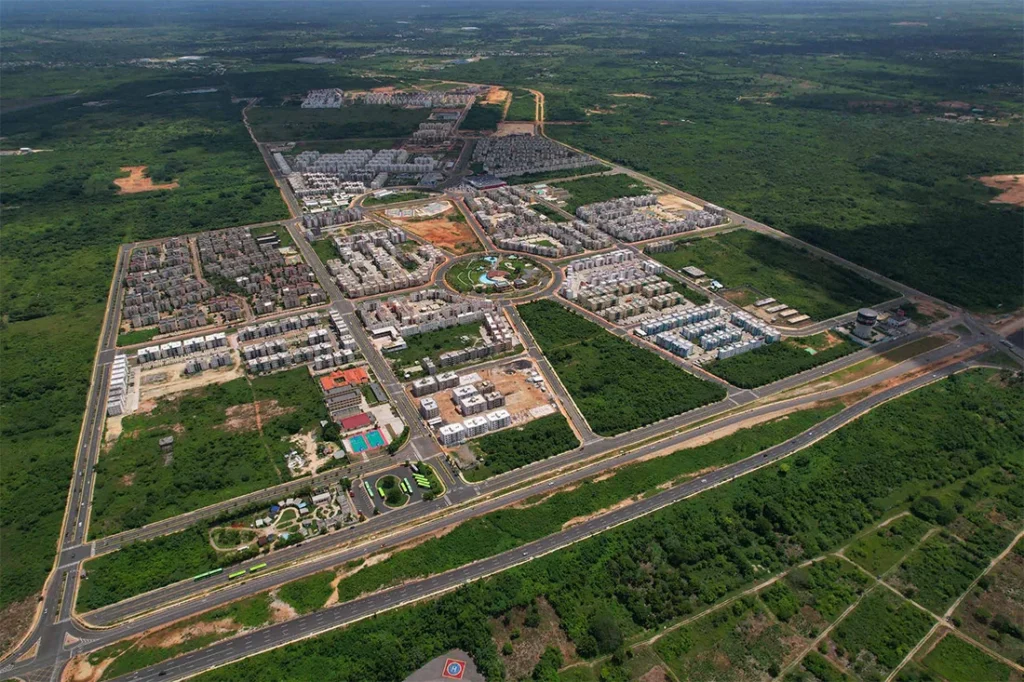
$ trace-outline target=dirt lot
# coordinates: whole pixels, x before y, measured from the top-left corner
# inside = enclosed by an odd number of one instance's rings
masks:
[[[1024,174],[1017,174],[1015,175],[1001,175],[980,177],[979,180],[986,186],[1002,190],[1002,193],[992,199],[990,203],[1002,203],[1020,206],[1024,206]]]
[[[497,127],[497,131],[494,136],[498,137],[516,134],[534,134],[534,123],[530,122],[500,122]]]
[[[491,381],[507,400],[504,408],[510,413],[512,425],[521,425],[537,417],[530,410],[553,404],[550,392],[542,392],[527,381],[529,370],[503,369],[510,367],[510,362],[483,370],[468,368],[460,372],[460,376],[475,371],[483,381]],[[451,397],[451,391],[449,389],[434,394],[440,410],[440,415],[447,423],[460,422],[466,418],[459,413]],[[530,368],[536,369],[531,361]],[[418,405],[418,398],[413,399]]]
[[[129,176],[125,178],[116,178],[112,181],[119,187],[119,194],[128,194],[159,190],[175,189],[180,185],[175,181],[163,184],[154,184],[152,180],[145,175],[146,166],[128,166],[121,167],[120,171],[129,172]]]
[[[441,248],[458,255],[480,250],[482,246],[467,223],[454,221],[451,217],[457,209],[453,207],[436,218],[423,220],[419,219],[411,219],[391,218],[390,220],[404,229]]]
[[[662,194],[658,196],[658,204],[662,206],[667,210],[672,211],[680,210],[684,211],[699,210],[701,207],[691,202],[672,194]]]
[[[224,383],[244,376],[244,370],[241,363],[236,360],[234,366],[206,370],[196,375],[186,377],[183,373],[186,362],[178,363],[140,371],[138,380],[141,386],[140,399],[140,409],[143,402],[155,399],[172,394],[203,387],[211,384]],[[235,351],[231,352],[234,360]]]
[[[507,656],[502,656],[508,679],[527,679],[548,645],[560,650],[567,665],[578,661],[574,646],[560,627],[560,621],[554,609],[545,599],[541,598],[536,603],[541,623],[536,627],[527,627],[524,622],[527,614],[527,609],[515,608],[508,616],[508,626],[501,620],[492,620],[494,639],[499,652],[506,642],[512,642],[513,653]],[[516,630],[520,635],[514,640],[510,638]]]
[[[484,97],[484,104],[503,104],[508,98],[510,94],[507,90],[495,86],[490,89]]]

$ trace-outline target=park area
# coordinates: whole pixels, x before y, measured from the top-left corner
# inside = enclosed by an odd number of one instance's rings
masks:
[[[543,300],[518,307],[521,316],[590,426],[599,435],[610,436],[629,431],[722,399],[726,393],[720,386],[697,378],[658,355],[615,337],[594,323],[568,311],[552,301]]]
[[[677,271],[688,266],[696,266],[729,288],[749,287],[757,292],[752,298],[773,297],[815,320],[823,320],[849,312],[863,306],[876,304],[896,297],[894,292],[851,271],[777,239],[746,230],[736,230],[706,238],[679,242],[674,250],[652,255],[655,259]]]
[[[527,288],[540,281],[543,272],[535,261],[520,255],[492,254],[459,262],[452,266],[445,275],[445,282],[459,292],[491,293],[510,289],[514,286],[518,288]]]

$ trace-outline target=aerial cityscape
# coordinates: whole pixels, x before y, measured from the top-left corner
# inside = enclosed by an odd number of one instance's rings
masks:
[[[833,682],[1024,682],[1024,12],[1019,3],[951,1],[725,0],[468,3],[212,0],[10,0],[0,5],[0,680],[30,682],[250,681]]]

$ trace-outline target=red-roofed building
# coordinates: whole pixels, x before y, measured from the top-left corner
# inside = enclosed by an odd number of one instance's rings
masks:
[[[363,367],[357,367],[343,370],[336,370],[325,376],[320,379],[321,386],[324,393],[328,393],[337,388],[348,385],[361,385],[369,382],[369,376]]]
[[[360,412],[360,413],[341,419],[341,426],[344,431],[349,431],[370,426],[372,423],[371,417],[366,413]]]

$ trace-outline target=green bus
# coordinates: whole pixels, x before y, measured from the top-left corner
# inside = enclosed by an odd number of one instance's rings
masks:
[[[194,576],[193,581],[196,582],[203,580],[209,577],[223,573],[223,568],[217,568]]]
[[[411,494],[411,487],[407,479],[403,478],[400,483],[400,486],[403,492],[407,494]]]
[[[244,570],[237,571],[232,573],[228,575],[228,578],[232,580],[239,577],[246,575],[246,571],[243,569]]]
[[[249,571],[250,573],[254,573],[262,569],[267,567],[267,563],[261,563],[250,567]]]
[[[366,491],[369,497],[372,499],[374,498],[374,494],[372,486],[367,482],[364,482],[363,484]]]

